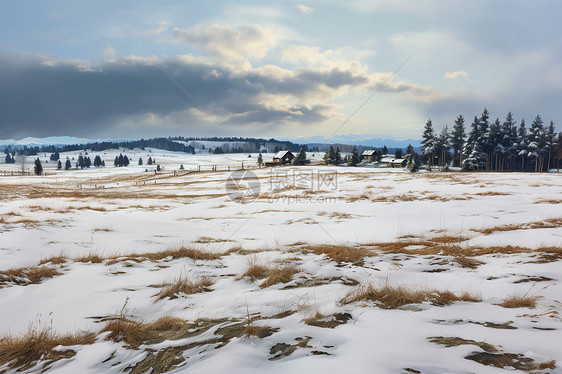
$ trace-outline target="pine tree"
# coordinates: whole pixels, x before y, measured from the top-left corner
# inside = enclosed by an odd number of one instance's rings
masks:
[[[445,125],[441,132],[439,136],[436,140],[435,149],[439,159],[439,166],[443,167],[448,163],[449,159],[449,151],[451,147],[450,144],[450,136],[448,131],[448,127],[449,126]]]
[[[453,166],[460,166],[462,163],[462,151],[465,143],[466,133],[466,129],[464,125],[464,119],[462,115],[459,115],[455,121],[451,135],[450,143],[453,150]]]
[[[138,165],[140,166],[143,165],[143,161],[142,158],[139,157]]]
[[[257,160],[258,167],[260,167],[261,168],[263,164],[263,157],[261,153],[259,153]]]
[[[41,162],[39,158],[36,158],[35,160],[34,167],[34,171],[36,175],[41,175],[43,171],[42,163]]]
[[[325,154],[323,158],[325,164],[334,164],[335,160],[335,152],[333,146],[330,146],[328,150]]]
[[[152,165],[153,163],[153,161],[151,157],[149,156],[147,163],[147,165]]]
[[[422,154],[424,158],[431,168],[433,166],[436,138],[435,133],[431,119],[426,122],[422,136]]]
[[[83,156],[81,155],[80,155],[77,162],[77,164],[82,170],[85,166],[85,161]]]
[[[334,164],[336,165],[340,165],[342,163],[342,159],[339,147],[336,147],[336,150],[334,156]]]
[[[158,172],[161,171],[161,168],[159,164],[157,165],[157,169],[156,169]]]
[[[127,155],[126,154],[123,158],[123,166],[128,166],[130,162],[129,163],[129,159]]]
[[[114,160],[114,166],[117,167],[119,166],[119,158],[117,155]]]
[[[541,162],[543,158],[543,153],[545,145],[545,139],[543,122],[541,117],[538,114],[535,119],[532,123],[529,132],[528,157],[532,160],[534,160],[534,172],[542,171]]]
[[[122,154],[121,153],[118,157],[118,166],[120,167],[124,166],[124,158]]]
[[[308,163],[309,162],[306,157],[306,153],[303,146],[301,148],[297,156],[293,159],[292,164],[295,165],[304,165]]]
[[[182,164],[181,163],[179,169],[182,170],[184,170],[184,165]]]
[[[489,140],[490,144],[489,148],[490,154],[490,170],[498,170],[501,158],[503,158],[504,152],[505,150],[502,144],[502,137],[501,124],[498,118],[491,124],[489,134]]]
[[[479,131],[479,119],[475,116],[473,121],[471,125],[471,129],[469,133],[468,138],[463,150],[462,157],[462,169],[466,171],[478,170],[478,162],[475,156],[475,152],[480,134]]]
[[[557,136],[554,124],[553,120],[552,122],[551,120],[547,131],[546,132],[546,149],[548,157],[547,158],[547,172],[549,172],[551,167],[551,156],[554,149],[557,144]]]
[[[57,165],[57,169],[60,170],[62,169],[62,164],[59,158]]]
[[[84,159],[84,164],[86,168],[92,167],[91,166],[91,160],[88,155]]]
[[[72,166],[71,165],[70,159],[67,157],[65,164],[65,170],[67,170],[71,169]]]
[[[94,166],[96,167],[100,167],[102,165],[102,161],[100,156],[98,155],[96,155],[94,159]]]
[[[517,154],[521,159],[520,171],[525,171],[525,159],[528,153],[528,149],[527,148],[528,144],[528,140],[526,126],[525,121],[523,118],[518,129],[517,142],[518,146],[517,147]]]
[[[352,154],[348,161],[348,165],[351,166],[355,166],[360,163],[360,160],[357,147],[355,145],[353,148]]]

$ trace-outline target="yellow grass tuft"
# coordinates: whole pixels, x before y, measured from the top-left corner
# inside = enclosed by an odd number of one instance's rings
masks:
[[[425,302],[429,302],[434,305],[441,306],[448,305],[456,301],[477,302],[481,301],[481,299],[468,293],[464,293],[459,296],[450,291],[441,291],[433,289],[422,289],[414,290],[401,286],[395,287],[388,285],[380,287],[375,287],[372,283],[357,289],[349,293],[339,303],[346,304],[361,301],[372,301],[376,302],[377,306],[383,309],[394,309],[411,304],[419,304]]]
[[[160,342],[167,339],[164,336],[166,332],[175,331],[179,330],[187,324],[186,320],[170,316],[164,316],[153,322],[147,323],[140,321],[133,321],[122,316],[108,322],[101,332],[109,332],[108,339],[118,342],[123,341],[135,349],[144,343],[153,342]]]
[[[91,332],[79,332],[72,334],[61,335],[54,333],[51,329],[47,328],[40,330],[32,326],[27,331],[22,337],[15,337],[9,336],[0,338],[0,366],[7,365],[11,369],[19,369],[16,371],[24,371],[34,366],[40,360],[48,360],[52,362],[59,359],[71,357],[75,355],[74,350],[52,350],[58,346],[68,346],[93,344],[97,336]]]
[[[372,253],[369,249],[362,247],[341,246],[337,245],[315,245],[311,246],[305,247],[305,249],[309,250],[318,255],[324,255],[334,261],[339,263],[344,262],[357,263],[363,261],[364,258]]]
[[[269,274],[266,280],[260,284],[260,288],[266,288],[276,284],[283,283],[287,283],[291,281],[293,275],[299,273],[300,269],[293,267],[287,266],[283,267],[282,266],[269,269]]]
[[[515,295],[507,298],[501,303],[497,305],[507,308],[529,308],[533,309],[536,308],[538,300],[542,298],[541,296],[515,296]]]
[[[60,274],[57,269],[51,267],[45,266],[34,266],[32,267],[11,269],[2,271],[0,271],[0,287],[5,284],[10,283],[18,285],[39,284],[45,278],[51,278]]]
[[[159,299],[167,298],[173,299],[177,298],[181,294],[189,295],[190,294],[200,293],[206,291],[211,291],[207,288],[214,284],[214,282],[210,277],[206,276],[198,277],[195,281],[191,282],[186,276],[181,276],[172,283],[166,283],[161,286],[163,288],[155,296]]]

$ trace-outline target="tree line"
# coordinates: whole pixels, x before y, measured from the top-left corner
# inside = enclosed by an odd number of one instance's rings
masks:
[[[435,166],[446,167],[451,166],[460,167],[466,171],[526,171],[543,172],[558,166],[559,160],[558,152],[562,143],[562,132],[557,134],[553,120],[546,126],[540,115],[536,116],[528,129],[524,119],[518,123],[510,111],[503,122],[497,118],[491,122],[489,111],[485,108],[481,116],[475,116],[468,131],[465,125],[465,120],[461,114],[455,120],[451,132],[446,125],[439,134],[435,131],[431,118],[426,122],[422,136],[422,161],[430,167]]]

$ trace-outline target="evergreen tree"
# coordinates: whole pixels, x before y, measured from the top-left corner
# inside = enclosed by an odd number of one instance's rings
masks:
[[[517,133],[516,122],[513,118],[511,110],[507,115],[505,120],[502,125],[501,132],[501,144],[503,148],[503,156],[499,170],[512,169],[514,161],[517,155]]]
[[[382,149],[382,155],[387,155],[388,153],[388,149],[386,145],[384,145]]]
[[[466,129],[464,125],[464,119],[462,115],[459,115],[455,121],[451,135],[450,143],[453,150],[453,166],[460,166],[462,163],[462,153],[465,142],[466,134]]]
[[[306,153],[303,146],[301,148],[297,156],[293,159],[292,164],[295,165],[304,165],[308,163],[309,161],[308,159],[307,161]]]
[[[334,164],[336,165],[340,165],[342,163],[342,159],[339,147],[336,147],[335,153],[334,156]]]
[[[119,166],[119,158],[117,155],[114,160],[114,166],[117,167]]]
[[[121,153],[118,157],[118,165],[119,167],[123,167],[124,165],[124,158],[122,154]]]
[[[397,159],[401,159],[403,156],[403,150],[401,148],[397,148],[395,152],[395,158]]]
[[[161,168],[159,164],[157,165],[157,169],[156,169],[158,172],[161,171]]]
[[[414,150],[412,145],[410,144],[409,143],[406,149],[406,155],[410,154],[411,156],[414,152]]]
[[[521,159],[520,168],[521,172],[526,170],[525,164],[525,160],[528,152],[527,148],[528,142],[526,126],[524,119],[521,119],[520,125],[518,129],[517,144],[518,144],[517,149],[517,154]]]
[[[489,148],[490,154],[489,161],[490,159],[490,170],[498,170],[500,162],[504,155],[505,149],[502,143],[502,134],[501,123],[497,117],[496,120],[491,124],[489,134],[489,140],[490,144]]]
[[[94,166],[96,167],[100,167],[102,165],[102,161],[100,156],[98,155],[96,155],[94,159]]]
[[[436,154],[438,155],[439,163],[438,161],[440,167],[446,166],[449,161],[450,156],[449,155],[449,151],[451,147],[450,144],[450,137],[447,124],[445,125],[441,132],[439,136],[436,140],[435,147]]]
[[[62,169],[62,164],[59,158],[57,165],[57,169],[60,170]]]
[[[179,169],[182,170],[184,170],[184,165],[182,164],[181,163]]]
[[[143,165],[143,161],[142,158],[139,157],[138,164],[139,166]]]
[[[85,161],[83,156],[81,155],[80,155],[77,162],[78,168],[79,166],[82,170],[85,166]]]
[[[147,163],[147,165],[152,165],[153,163],[153,161],[151,157],[149,156]]]
[[[333,146],[330,146],[328,150],[325,154],[323,158],[325,164],[334,164],[335,162],[335,152]]]
[[[534,163],[534,172],[542,171],[541,163],[543,158],[543,153],[545,145],[545,138],[543,122],[541,117],[538,114],[535,119],[532,123],[529,132],[528,156]]]
[[[71,163],[69,158],[67,157],[65,164],[65,170],[67,170],[71,169]]]
[[[36,175],[41,175],[43,171],[42,163],[41,162],[39,158],[36,158],[34,164],[34,171]]]
[[[546,132],[546,142],[547,160],[546,169],[547,167],[547,172],[549,172],[551,167],[551,156],[553,151],[557,145],[557,137],[558,139],[555,129],[554,122],[552,121],[551,120],[547,131]]]
[[[479,119],[475,116],[473,121],[471,125],[471,129],[469,133],[467,141],[463,150],[462,157],[462,169],[467,171],[478,170],[478,162],[475,156],[475,152],[478,144],[478,140],[480,135],[479,128]]]
[[[130,162],[129,163],[129,159],[127,155],[126,154],[123,158],[123,166],[128,166]]]
[[[87,168],[91,167],[91,160],[89,156],[86,156],[84,159],[84,166]]]
[[[357,147],[355,146],[354,145],[351,157],[348,160],[348,165],[351,166],[355,166],[360,163],[360,160]]]
[[[259,153],[257,160],[258,167],[260,167],[261,168],[263,164],[263,157],[261,153]]]
[[[422,135],[422,154],[425,160],[429,165],[429,166],[433,166],[435,147],[436,140],[435,133],[431,119],[429,119],[426,123],[424,127],[424,131]]]

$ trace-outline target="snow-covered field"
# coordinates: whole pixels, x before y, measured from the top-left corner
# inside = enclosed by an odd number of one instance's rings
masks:
[[[562,372],[562,272],[562,174],[504,173],[411,173],[395,169],[312,166],[256,169],[257,154],[191,155],[155,150],[126,151],[132,165],[126,168],[113,168],[113,160],[119,151],[100,152],[108,167],[57,172],[55,162],[44,163],[47,176],[0,176],[0,331],[8,340],[0,341],[0,361],[5,343],[48,328],[57,346],[39,361],[0,363],[0,373],[10,373],[22,367],[26,372],[81,373],[159,372],[198,373],[401,373],[498,373],[504,371]],[[88,344],[68,345],[54,336],[83,331],[94,333]],[[242,190],[233,191],[231,173],[243,166],[254,174],[234,174],[234,180]],[[145,163],[150,155],[164,170],[159,173]],[[0,170],[20,170],[21,164],[0,164]],[[259,186],[259,195],[254,201],[246,188]],[[520,304],[510,305],[505,299],[521,296]],[[60,155],[63,163],[67,156],[77,158],[78,151]],[[321,154],[311,157],[319,163]],[[32,168],[31,156],[25,167]],[[273,156],[264,153],[264,162]]]

